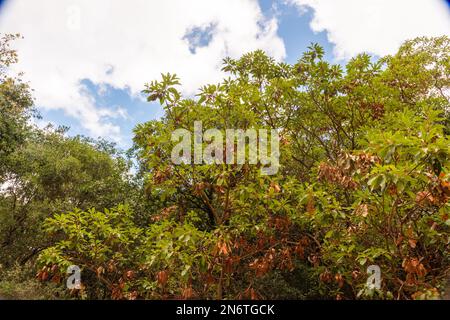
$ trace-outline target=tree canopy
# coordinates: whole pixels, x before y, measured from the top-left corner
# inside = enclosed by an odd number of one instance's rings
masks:
[[[312,44],[294,65],[277,62],[262,51],[251,52],[237,59],[228,58],[223,61],[224,81],[199,88],[197,96],[183,96],[177,75],[163,74],[161,80],[148,83],[143,91],[150,101],[158,101],[165,110],[163,118],[140,124],[134,129],[134,146],[129,153],[139,164],[133,175],[129,158],[103,143],[80,137],[68,137],[65,130],[40,130],[26,125],[32,103],[28,85],[3,76],[0,88],[0,145],[9,147],[0,150],[0,178],[9,185],[0,195],[0,263],[8,267],[21,260],[38,269],[37,278],[44,285],[51,281],[63,287],[67,266],[79,265],[83,273],[83,287],[70,293],[80,298],[145,299],[193,298],[206,299],[438,299],[445,289],[449,268],[450,194],[449,149],[450,38],[423,38],[405,41],[395,55],[377,59],[366,54],[357,55],[343,66],[327,62],[320,45]],[[273,175],[261,175],[265,163],[245,164],[172,163],[171,153],[176,144],[171,135],[177,129],[193,130],[195,121],[201,121],[204,128],[214,128],[225,134],[226,129],[275,129],[280,137],[279,170]],[[373,289],[367,285],[367,268],[376,265],[381,270],[381,287]],[[0,48],[1,64],[7,66],[15,57],[5,37]],[[202,141],[205,148],[212,142]]]

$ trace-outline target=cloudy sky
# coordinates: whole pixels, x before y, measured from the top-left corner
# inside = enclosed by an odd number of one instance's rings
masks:
[[[262,49],[278,60],[293,63],[312,41],[326,48],[328,61],[343,62],[362,51],[378,56],[393,53],[404,40],[424,35],[429,36],[450,35],[450,1],[436,0],[188,0],[0,0],[0,33],[21,33],[24,39],[15,43],[21,62],[15,67],[24,73],[34,91],[35,101],[44,119],[39,125],[49,122],[71,126],[70,133],[97,137],[101,136],[116,142],[123,148],[130,147],[133,128],[136,124],[163,115],[160,106],[146,102],[140,93],[145,83],[158,78],[161,72],[176,73],[182,80],[184,94],[195,94],[197,88],[205,83],[216,82],[222,78],[221,61],[225,56],[237,57],[248,51]]]

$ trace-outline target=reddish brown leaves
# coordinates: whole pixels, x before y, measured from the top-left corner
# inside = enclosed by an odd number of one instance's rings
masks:
[[[423,207],[435,205],[436,206],[440,206],[444,205],[449,201],[450,197],[450,182],[445,180],[445,176],[442,172],[438,177],[432,174],[428,173],[427,175],[430,180],[430,184],[427,190],[421,191],[416,194],[416,198],[415,200],[418,205]]]
[[[219,255],[228,256],[231,251],[231,250],[226,242],[222,240],[219,240],[217,243],[216,248],[217,246],[217,251]]]
[[[409,239],[408,242],[409,243],[410,247],[414,249],[416,246],[417,240],[413,239]]]
[[[433,204],[436,200],[433,196],[429,191],[421,191],[416,194],[416,200],[415,198],[416,203],[420,205],[421,206],[427,206]]]
[[[229,258],[226,258],[223,265],[223,269],[225,273],[229,274],[233,273],[233,267],[235,263],[235,262],[239,261],[239,259],[235,259],[231,257],[227,257]]]
[[[137,291],[133,291],[128,294],[128,299],[131,300],[135,300],[137,299],[139,295]]]
[[[36,278],[41,281],[46,281],[48,278],[48,272],[44,270],[42,270],[37,273]]]
[[[173,213],[177,211],[178,210],[178,206],[176,205],[172,205],[172,206],[165,208],[157,215],[153,216],[151,219],[156,222],[166,219]]]
[[[308,195],[308,201],[307,199],[306,209],[307,213],[311,214],[311,215],[315,213],[316,211],[314,197],[314,196],[312,193]]]
[[[344,154],[339,159],[336,164],[321,163],[319,167],[319,180],[325,181],[342,187],[348,189],[355,189],[359,186],[356,181],[351,177],[355,174],[366,174],[373,165],[380,162],[379,158],[366,153],[362,153],[357,155],[349,154]]]
[[[191,299],[195,296],[195,292],[192,287],[190,285],[183,288],[182,293],[182,299]]]
[[[166,270],[162,270],[164,271],[159,271],[156,276],[156,279],[159,285],[164,286],[165,286],[168,280],[168,271]]]
[[[287,232],[292,224],[289,218],[285,216],[273,216],[269,218],[268,224],[269,228],[273,228],[278,231],[283,232]],[[264,238],[260,232],[259,237],[259,239]]]
[[[314,267],[318,267],[320,263],[320,257],[314,254],[309,256],[308,255],[308,260]]]
[[[356,215],[364,217],[367,217],[368,213],[368,208],[367,204],[363,204],[359,205],[356,209]]]
[[[344,282],[344,277],[339,273],[338,273],[333,276],[333,275],[330,271],[326,270],[319,275],[319,280],[325,283],[332,283],[333,281],[337,284],[339,288],[342,288],[344,286],[345,280]]]
[[[371,114],[372,119],[377,120],[382,118],[385,112],[385,108],[383,104],[381,103],[373,102],[375,103],[363,103],[361,104],[361,108],[369,111]]]
[[[273,247],[271,249],[267,251],[263,257],[255,259],[252,263],[249,264],[249,267],[255,271],[256,276],[262,276],[266,274],[273,266],[274,261],[276,256],[276,251]]]
[[[101,276],[105,271],[104,267],[100,266],[96,269],[96,272],[97,276]]]
[[[57,265],[53,265],[51,266],[45,266],[36,274],[36,278],[40,281],[51,281],[55,283],[60,283],[62,279],[61,272],[60,274],[59,269]]]
[[[213,187],[216,193],[220,194],[224,195],[222,194],[225,194],[226,190],[225,187],[217,185],[216,185]]]
[[[303,259],[305,258],[305,250],[308,245],[309,245],[309,241],[307,237],[303,237],[294,248],[294,251],[298,258]]]
[[[418,283],[419,278],[420,278],[424,277],[427,273],[427,271],[424,266],[419,259],[415,258],[405,258],[402,263],[402,266],[404,270],[407,274],[405,283],[408,285],[417,285]]]
[[[319,180],[326,181],[330,183],[334,184],[350,189],[356,189],[357,184],[351,177],[344,174],[343,170],[336,166],[333,166],[326,163],[321,163],[319,167]]]
[[[169,167],[168,167],[163,170],[161,170],[157,169],[154,174],[153,176],[153,180],[154,184],[158,185],[164,182],[168,179],[169,179],[172,173],[172,169]]]
[[[112,287],[111,298],[114,300],[119,300],[124,298],[123,291],[123,287],[122,289],[120,285],[114,285],[113,289]]]
[[[344,284],[344,279],[342,275],[338,273],[338,274],[335,275],[335,282],[338,284],[339,288],[342,288]]]
[[[205,189],[210,187],[209,183],[204,182],[200,182],[200,183],[195,184],[193,188],[194,188],[193,193],[198,196],[200,196],[204,193],[203,192]]]
[[[131,280],[135,277],[135,272],[132,270],[128,270],[127,272],[126,270],[125,277],[126,279]]]
[[[277,193],[281,192],[281,187],[279,186],[280,185],[274,182],[272,182],[270,183],[269,192],[272,192]]]
[[[321,281],[325,283],[331,283],[331,282],[333,278],[332,273],[327,270],[323,272],[319,275],[320,282]]]
[[[282,248],[284,249],[280,250],[280,262],[278,267],[282,270],[286,270],[293,271],[294,269],[293,261],[292,259],[291,252],[290,248]]]
[[[269,270],[270,266],[270,262],[266,259],[255,259],[252,263],[248,264],[251,269],[255,270],[255,275],[258,277],[265,275]]]

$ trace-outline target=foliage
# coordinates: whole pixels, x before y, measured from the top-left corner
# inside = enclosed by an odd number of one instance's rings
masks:
[[[127,201],[131,203],[138,198],[128,197],[134,187],[128,182],[127,173],[130,165],[121,157],[116,157],[100,149],[100,146],[91,143],[79,137],[71,138],[64,137],[62,132],[55,131],[34,131],[20,149],[10,155],[7,176],[7,186],[0,199],[0,245],[2,249],[0,253],[0,258],[5,265],[16,262],[23,263],[33,257],[52,241],[42,231],[41,225],[44,219],[56,213],[71,210],[75,207],[83,209],[94,207],[104,208]]]
[[[415,39],[404,43],[397,54],[376,59],[366,54],[357,55],[343,67],[325,62],[323,48],[313,44],[294,65],[277,62],[259,50],[237,59],[225,58],[223,70],[230,76],[219,83],[203,86],[195,97],[183,97],[176,75],[164,74],[161,80],[146,85],[144,92],[150,101],[158,101],[166,111],[164,117],[138,125],[135,130],[133,154],[137,156],[139,167],[135,180],[127,175],[129,165],[125,159],[105,148],[80,138],[67,138],[64,133],[35,131],[8,155],[8,176],[15,183],[9,194],[0,198],[1,238],[7,240],[10,231],[16,240],[2,256],[5,261],[15,261],[30,246],[40,249],[38,278],[45,283],[51,280],[62,285],[67,267],[74,264],[82,268],[83,289],[71,294],[80,298],[145,299],[285,299],[432,299],[442,295],[450,264],[448,251],[450,224],[449,107],[450,41],[447,37]],[[276,129],[280,137],[280,167],[275,175],[260,175],[264,163],[249,164],[173,164],[170,155],[176,143],[172,138],[173,131],[182,128],[192,132],[196,121],[202,121],[203,129],[215,128],[225,134],[226,129]],[[368,265],[379,265],[382,275],[381,287],[373,290],[367,286]],[[211,144],[204,139],[203,150]]]
[[[32,105],[33,101],[31,95],[30,90],[27,84],[22,82],[20,76],[14,77],[7,73],[10,65],[17,62],[17,55],[15,51],[10,48],[10,43],[19,37],[19,35],[4,35],[0,40],[0,183],[3,183],[6,168],[5,167],[8,160],[8,155],[12,153],[25,139],[27,132],[27,121],[34,112]]]

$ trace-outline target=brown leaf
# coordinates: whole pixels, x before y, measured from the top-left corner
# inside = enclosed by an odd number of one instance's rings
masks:
[[[270,186],[270,190],[271,190],[276,193],[277,193],[281,192],[281,188],[277,183],[273,182],[271,182]]]
[[[104,273],[105,269],[101,266],[99,266],[96,270],[97,276],[99,276]]]
[[[194,295],[194,291],[192,287],[190,286],[187,287],[182,290],[182,298],[185,299],[191,299]]]
[[[368,213],[368,208],[367,204],[362,204],[358,206],[356,210],[356,214],[363,217],[367,217]]]
[[[336,274],[335,276],[335,280],[338,284],[339,288],[342,288],[344,284],[344,280],[342,275],[340,274]]]
[[[157,278],[157,282],[162,286],[163,286],[167,283],[168,279],[168,272],[165,270],[158,272],[156,278]]]
[[[126,277],[129,279],[133,279],[134,275],[134,271],[130,270],[129,269],[126,273]]]
[[[313,195],[309,195],[308,201],[306,207],[306,211],[310,214],[314,214],[316,210],[315,207],[314,197]]]

